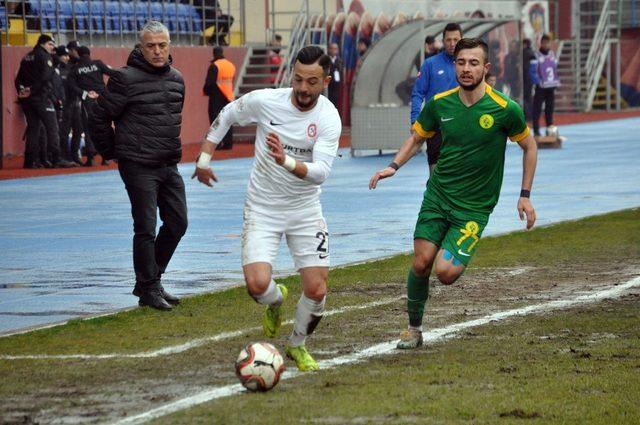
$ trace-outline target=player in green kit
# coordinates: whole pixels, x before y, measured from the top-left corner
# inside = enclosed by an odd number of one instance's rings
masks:
[[[484,78],[489,69],[487,44],[480,38],[464,38],[457,43],[454,54],[458,87],[436,95],[427,102],[413,126],[413,133],[404,143],[389,166],[375,173],[369,184],[369,189],[375,189],[379,180],[390,177],[417,152],[424,141],[440,128],[443,139],[440,157],[433,174],[429,179],[414,233],[414,261],[408,276],[408,289],[407,306],[409,318],[409,328],[401,333],[398,348],[405,349],[417,348],[423,344],[422,320],[429,289],[428,279],[434,264],[437,277],[445,285],[452,284],[460,277],[476,250],[479,239],[498,200],[503,178],[505,151],[507,138],[519,144],[523,151],[523,173],[521,191],[517,206],[521,221],[526,217],[528,230],[535,224],[535,211],[529,199],[537,160],[537,149],[535,141],[528,128],[522,110],[515,102],[485,83]]]

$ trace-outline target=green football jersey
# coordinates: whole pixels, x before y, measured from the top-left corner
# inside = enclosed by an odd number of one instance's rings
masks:
[[[437,94],[425,104],[413,127],[421,137],[432,137],[436,130],[440,130],[442,134],[442,145],[439,158],[433,174],[428,181],[427,192],[432,191],[448,200],[452,207],[463,210],[485,213],[491,213],[498,200],[503,178],[506,142],[508,136],[514,143],[523,140],[529,133],[523,112],[519,105],[501,93],[486,85],[485,95],[471,107],[465,106],[460,99],[459,94],[460,87]]]

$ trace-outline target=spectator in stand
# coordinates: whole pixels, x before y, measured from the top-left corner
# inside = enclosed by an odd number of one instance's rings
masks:
[[[331,79],[328,85],[328,98],[338,110],[338,103],[339,95],[342,84],[342,79],[341,77],[343,69],[343,62],[339,55],[339,47],[337,43],[330,43],[328,51],[328,55],[331,60],[330,74]]]
[[[115,72],[111,67],[105,64],[100,60],[93,60],[90,55],[90,49],[85,46],[80,46],[78,50],[79,54],[79,58],[77,63],[72,70],[68,80],[72,91],[81,99],[82,105],[82,116],[83,126],[85,130],[89,128],[89,117],[96,102],[96,99],[104,93],[105,87],[103,76],[106,75],[112,76]],[[93,161],[96,151],[88,131],[85,132],[85,148],[87,160],[83,165],[87,167],[93,166]],[[103,158],[102,165],[107,165],[108,161]]]
[[[217,46],[213,48],[213,59],[208,69],[204,86],[203,91],[209,98],[208,112],[210,125],[216,119],[224,107],[234,100],[234,92],[233,85],[236,69],[232,62],[231,62],[224,57],[223,47]],[[222,150],[232,149],[233,143],[233,138],[232,127],[229,130],[215,149]]]
[[[203,16],[206,28],[212,27],[213,32],[208,42],[215,45],[224,46],[229,46],[229,41],[226,37],[229,35],[230,29],[234,22],[234,17],[228,14],[224,14],[221,8],[218,0],[204,0],[204,6],[205,8]]]

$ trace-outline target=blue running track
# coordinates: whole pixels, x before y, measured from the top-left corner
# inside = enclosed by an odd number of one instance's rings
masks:
[[[128,199],[117,171],[110,171],[2,181],[0,187],[0,333],[133,307],[138,300],[130,294],[134,277],[131,254],[132,223]],[[538,226],[640,205],[640,117],[620,120],[565,126],[560,129],[568,139],[561,149],[540,150],[532,198],[538,217]],[[426,159],[423,155],[415,156],[394,178],[382,181],[377,190],[369,191],[367,187],[370,176],[390,161],[391,156],[352,157],[343,149],[330,178],[323,186],[322,203],[331,234],[332,265],[342,265],[412,250],[412,233],[427,177]],[[179,296],[221,289],[241,282],[240,238],[243,202],[252,159],[235,159],[213,163],[220,182],[213,190],[190,180],[194,164],[181,165],[180,170],[186,182],[190,225],[170,264],[163,281],[167,289]],[[500,200],[485,232],[490,235],[522,229],[515,207],[521,179],[521,149],[511,143],[507,150],[504,182]],[[292,262],[283,243],[275,268],[278,276],[293,273]]]

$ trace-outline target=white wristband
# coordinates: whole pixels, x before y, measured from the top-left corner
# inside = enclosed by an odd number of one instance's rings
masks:
[[[296,160],[293,158],[287,155],[285,155],[285,159],[283,164],[282,166],[287,170],[292,173],[296,166]]]
[[[210,167],[210,161],[211,160],[212,156],[211,154],[205,152],[201,152],[198,159],[196,164],[197,168],[205,169]]]

